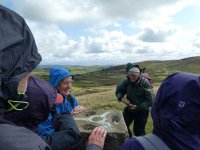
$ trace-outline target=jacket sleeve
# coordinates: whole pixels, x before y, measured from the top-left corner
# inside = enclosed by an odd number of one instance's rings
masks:
[[[70,113],[66,113],[61,115],[60,114],[53,117],[53,121],[55,129],[55,133],[51,135],[42,138],[49,144],[52,149],[60,149],[58,150],[65,149],[76,149],[76,147],[80,144],[81,140],[81,136],[77,125],[75,121]]]
[[[90,144],[86,146],[86,150],[102,150],[98,145],[92,144]]]
[[[30,130],[26,128],[18,126],[17,126],[10,124],[6,124],[10,122],[7,121],[5,122],[0,119],[0,132],[1,130],[0,139],[0,149],[3,150],[9,149],[10,150],[23,149],[23,150],[27,149],[28,150],[49,150],[51,149],[49,145],[40,137]]]
[[[115,93],[116,97],[120,102],[122,98],[126,95],[127,91],[128,80],[125,80],[121,82],[117,87]]]
[[[122,144],[122,147],[121,145],[120,150],[144,150],[143,146],[138,142],[140,141],[135,140],[137,139],[131,138],[127,140]]]
[[[139,105],[139,109],[148,110],[150,106],[151,107],[152,106],[154,98],[155,97],[153,91],[153,86],[149,83],[145,81],[143,87],[142,87],[144,91],[144,101]]]

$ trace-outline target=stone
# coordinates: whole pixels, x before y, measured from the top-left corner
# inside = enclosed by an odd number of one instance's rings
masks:
[[[123,118],[122,112],[118,110],[91,110],[89,111],[88,111],[75,115],[74,118],[80,130],[81,135],[83,139],[78,150],[85,150],[85,146],[88,138],[91,132],[94,128],[98,126],[102,126],[106,128],[107,132],[107,135],[105,141],[104,150],[118,150],[123,142],[128,138],[128,131]]]

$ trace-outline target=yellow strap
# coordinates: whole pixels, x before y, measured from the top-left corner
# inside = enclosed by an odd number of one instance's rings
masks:
[[[20,111],[25,109],[29,106],[29,102],[24,101],[20,101],[8,100],[8,104],[11,106],[7,111],[15,110]],[[16,108],[21,104],[26,104],[26,106],[22,108]]]
[[[11,105],[11,107],[7,109],[7,112],[14,110],[14,109]],[[17,106],[21,105],[18,103],[13,105],[16,109],[17,107]]]

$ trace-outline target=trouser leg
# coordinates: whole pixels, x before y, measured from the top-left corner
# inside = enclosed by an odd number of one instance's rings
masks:
[[[133,137],[132,136],[132,133],[130,129],[130,125],[133,121],[134,117],[129,111],[127,107],[126,107],[123,112],[123,115],[126,126],[128,130],[129,138]]]
[[[134,130],[133,128],[135,136],[141,136],[146,134],[145,132],[145,128],[147,121],[149,113],[149,110],[141,110],[143,111],[138,111],[136,114],[134,122]]]

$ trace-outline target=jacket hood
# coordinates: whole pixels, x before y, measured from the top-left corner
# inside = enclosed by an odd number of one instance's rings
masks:
[[[52,86],[55,87],[59,84],[59,82],[65,78],[70,77],[68,76],[72,76],[72,74],[66,69],[59,66],[56,66],[50,69],[50,77],[49,81]]]
[[[11,98],[16,99],[17,95],[17,89],[19,81],[21,80],[26,72],[30,72],[34,69],[35,69],[42,59],[40,54],[38,52],[36,44],[33,36],[31,32],[31,31],[26,23],[23,18],[14,12],[0,5],[0,32],[1,30],[0,37],[1,41],[0,42],[0,99],[2,100],[9,99]]]
[[[156,98],[154,104],[152,108],[152,115],[154,127],[153,132],[157,135],[172,149],[180,150],[187,149],[198,150],[200,146],[200,87],[200,75],[193,74],[187,73],[176,73],[171,75],[164,80],[157,93]]]
[[[8,112],[5,113],[4,116],[7,119],[19,125],[25,126],[31,129],[33,129],[40,123],[46,119],[53,107],[56,97],[57,93],[56,89],[52,87],[49,83],[39,78],[32,76],[31,75],[28,81],[27,89],[26,93],[27,97],[27,102],[29,103],[29,107],[20,111],[15,111],[15,110]]]

